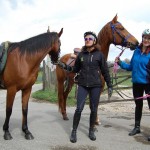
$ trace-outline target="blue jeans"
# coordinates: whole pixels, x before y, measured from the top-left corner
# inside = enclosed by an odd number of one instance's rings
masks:
[[[100,98],[101,87],[90,87],[78,86],[77,99],[77,106],[76,111],[78,112],[82,112],[82,111],[84,107],[87,95],[89,94],[90,106],[91,112],[95,112],[96,114]]]

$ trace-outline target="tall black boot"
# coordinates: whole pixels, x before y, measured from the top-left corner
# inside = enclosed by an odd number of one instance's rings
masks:
[[[140,121],[135,121],[135,126],[133,130],[129,133],[129,137],[130,136],[137,135],[135,134],[141,133],[140,128]]]
[[[95,131],[94,127],[96,119],[97,113],[95,112],[91,112],[90,117],[90,123],[89,134],[89,138],[93,141],[97,140],[96,139],[96,137],[94,133]]]
[[[73,122],[73,127],[72,132],[70,137],[70,141],[73,143],[74,143],[78,140],[77,139],[76,133],[78,125],[80,120],[81,114],[81,112],[76,111],[74,115]]]
[[[150,135],[148,138],[148,141],[150,141]]]

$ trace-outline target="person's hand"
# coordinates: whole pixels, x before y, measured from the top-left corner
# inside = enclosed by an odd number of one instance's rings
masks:
[[[112,87],[109,87],[108,90],[108,96],[111,97],[113,92],[113,91]]]
[[[60,61],[58,61],[57,64],[59,67],[69,72],[72,72],[73,68],[71,66],[67,65],[64,63]]]
[[[115,59],[115,63],[119,64],[121,60],[119,59],[121,58],[117,57]]]

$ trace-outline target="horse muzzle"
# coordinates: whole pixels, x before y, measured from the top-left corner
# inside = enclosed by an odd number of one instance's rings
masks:
[[[139,43],[138,42],[134,43],[127,42],[126,45],[127,48],[130,48],[130,50],[135,50]]]

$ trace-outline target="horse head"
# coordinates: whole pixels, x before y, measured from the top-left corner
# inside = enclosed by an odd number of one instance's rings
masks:
[[[111,36],[113,41],[111,42],[115,45],[120,45],[124,47],[131,48],[129,49],[134,50],[139,43],[137,39],[131,34],[127,31],[121,23],[117,21],[117,17],[118,19],[117,14],[108,24],[110,27],[110,32],[112,33]]]
[[[63,32],[63,27],[58,34],[57,32],[54,37],[52,49],[50,50],[49,54],[51,58],[52,63],[55,64],[56,64],[59,58],[60,50],[60,48],[61,44],[60,39],[59,39]],[[51,32],[49,33],[54,33],[52,32]]]

